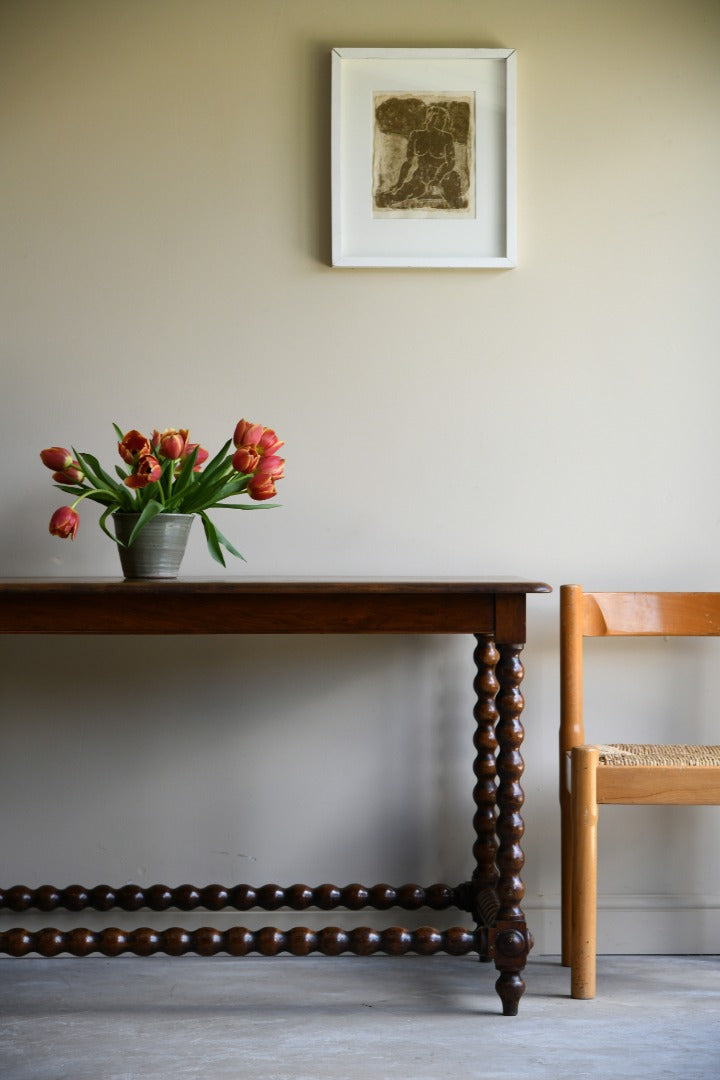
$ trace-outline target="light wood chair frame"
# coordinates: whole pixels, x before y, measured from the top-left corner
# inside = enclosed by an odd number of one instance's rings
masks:
[[[596,989],[597,847],[598,806],[604,804],[720,805],[720,765],[654,764],[647,765],[603,764],[599,745],[586,745],[583,716],[583,645],[585,637],[636,636],[720,636],[720,593],[684,593],[584,592],[580,585],[563,585],[560,590],[561,664],[560,784],[562,864],[561,901],[562,937],[562,963],[571,968],[571,993],[574,998],[594,998]]]

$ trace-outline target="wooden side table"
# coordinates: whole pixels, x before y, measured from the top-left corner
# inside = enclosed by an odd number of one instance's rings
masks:
[[[193,953],[209,955],[343,954],[478,953],[482,960],[493,959],[499,974],[496,984],[504,1015],[515,1015],[525,986],[522,974],[531,944],[522,907],[522,738],[521,652],[526,639],[526,596],[551,591],[544,583],[482,578],[467,580],[182,580],[165,582],[92,579],[0,580],[0,634],[160,634],[206,633],[391,634],[446,633],[475,635],[476,705],[473,868],[470,880],[454,885],[305,885],[163,886],[53,886],[0,888],[0,908],[15,911],[167,909],[304,910],[312,906],[321,909],[458,909],[470,914],[474,928],[454,927],[440,932],[429,925],[414,931],[395,926],[382,931],[363,927],[347,931],[332,926],[315,932],[300,925],[289,930],[232,928],[104,930],[13,929],[0,933],[0,952],[13,956],[102,953],[107,956]]]

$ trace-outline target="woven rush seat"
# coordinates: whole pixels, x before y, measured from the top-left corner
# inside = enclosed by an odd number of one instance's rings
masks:
[[[598,746],[599,754],[599,764],[609,766],[666,766],[697,767],[720,766],[720,746],[678,745],[611,744]]]

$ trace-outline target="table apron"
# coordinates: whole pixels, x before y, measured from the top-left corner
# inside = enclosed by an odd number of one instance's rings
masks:
[[[521,643],[525,641],[525,595],[432,596],[377,595],[370,598],[325,595],[281,596],[193,596],[191,604],[181,595],[166,594],[161,603],[151,603],[143,596],[101,595],[83,597],[81,605],[71,604],[63,595],[5,596],[0,611],[0,633],[97,634],[290,634],[294,633],[337,634],[434,634],[491,634],[498,643]]]

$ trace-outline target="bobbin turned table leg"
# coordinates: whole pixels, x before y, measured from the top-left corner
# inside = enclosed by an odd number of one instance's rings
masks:
[[[473,767],[476,780],[472,795],[476,806],[473,823],[476,838],[473,846],[474,866],[472,874],[470,908],[476,923],[489,927],[494,926],[498,906],[497,899],[498,870],[497,865],[498,841],[496,831],[496,756],[498,744],[495,731],[499,717],[496,702],[499,685],[496,675],[499,654],[493,639],[487,635],[476,635],[477,644],[474,654],[476,673],[473,686],[476,696],[474,712],[476,728],[473,740],[476,754]],[[486,960],[491,959],[487,955],[480,958]]]
[[[532,943],[521,906],[524,890],[520,874],[525,860],[520,843],[525,829],[521,813],[524,797],[520,781],[525,767],[520,750],[524,733],[520,719],[524,704],[520,688],[524,673],[520,657],[522,644],[504,644],[498,647],[500,656],[496,670],[499,686],[496,702],[499,718],[496,730],[498,749],[496,764],[498,778],[497,797],[498,814],[496,828],[499,841],[497,860],[499,875],[497,890],[499,905],[495,928],[495,963],[499,973],[496,989],[502,1001],[504,1015],[517,1015],[519,1001],[526,987],[522,975]]]

